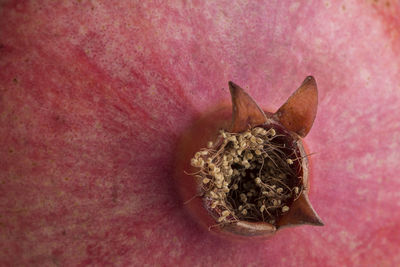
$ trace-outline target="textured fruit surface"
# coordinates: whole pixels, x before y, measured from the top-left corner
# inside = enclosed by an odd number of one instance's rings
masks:
[[[4,0],[0,5],[0,265],[144,265],[216,265],[327,266],[394,266],[400,264],[398,249],[400,245],[400,178],[400,122],[398,114],[400,108],[399,41],[400,9],[396,1],[217,1],[84,1],[20,1]],[[199,227],[185,211],[172,182],[174,154],[179,136],[202,113],[230,100],[228,85],[229,79],[239,84],[265,109],[275,111],[298,86],[310,73],[317,79],[319,91],[318,115],[305,141],[312,155],[312,185],[310,199],[326,225],[321,228],[307,226],[283,230],[269,240],[257,242],[236,242],[218,238]]]

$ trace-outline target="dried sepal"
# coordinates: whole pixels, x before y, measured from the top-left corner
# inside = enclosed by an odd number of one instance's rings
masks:
[[[313,208],[308,198],[307,194],[304,191],[299,197],[292,205],[288,213],[283,216],[280,220],[278,224],[279,227],[288,226],[307,224],[318,226],[322,226],[324,225],[321,219]]]
[[[242,132],[254,126],[262,124],[266,121],[266,117],[263,111],[249,95],[240,87],[234,83],[230,81],[229,86],[232,99],[233,115],[233,119],[231,131],[234,132]]]
[[[313,124],[317,112],[318,98],[318,94],[317,85],[315,80],[312,76],[308,76],[303,82],[302,84],[289,98],[284,105],[282,105],[274,115],[274,118],[277,120],[287,129],[298,134],[299,136],[304,137],[308,134]]]

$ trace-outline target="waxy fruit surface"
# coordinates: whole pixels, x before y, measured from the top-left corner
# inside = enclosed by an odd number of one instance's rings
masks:
[[[177,264],[184,266],[400,266],[400,164],[400,33],[400,9],[398,1],[97,1],[24,1],[2,0],[0,8],[0,266],[83,266],[88,264],[110,266],[165,266]],[[307,75],[313,75],[318,82],[319,102],[317,117],[305,142],[312,155],[310,199],[326,225],[320,228],[305,226],[283,230],[269,240],[254,242],[239,242],[219,238],[201,227],[187,214],[173,182],[175,152],[180,136],[200,115],[221,105],[230,103],[228,81],[232,80],[244,88],[262,108],[275,112]]]

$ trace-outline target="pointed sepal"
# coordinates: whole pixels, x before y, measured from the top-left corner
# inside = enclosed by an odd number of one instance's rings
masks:
[[[302,84],[289,98],[284,105],[282,105],[274,115],[275,119],[276,119],[287,129],[298,134],[299,136],[304,137],[308,134],[313,124],[317,112],[318,98],[318,94],[317,85],[315,80],[311,75],[305,78]]]
[[[242,132],[252,127],[265,123],[266,117],[262,110],[256,103],[242,88],[230,81],[229,83],[230,91],[232,97],[233,115],[233,120],[231,130],[233,132]]]
[[[306,192],[302,192],[299,197],[291,206],[289,211],[280,219],[278,223],[278,227],[288,226],[301,225],[306,224],[318,226],[322,226],[324,225],[322,221],[313,208],[307,196]]]

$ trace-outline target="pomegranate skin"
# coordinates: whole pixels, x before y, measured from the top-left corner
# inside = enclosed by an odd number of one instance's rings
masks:
[[[400,66],[399,7],[396,1],[217,1],[172,1],[168,3],[145,1],[27,1],[5,0],[0,6],[0,266],[83,266],[87,265],[108,266],[177,265],[222,266],[243,265],[300,266],[400,266],[399,193],[400,152],[398,111],[400,107],[399,72]],[[311,158],[313,175],[311,201],[327,225],[321,229],[307,226],[284,230],[266,241],[238,242],[217,238],[205,231],[186,214],[173,183],[175,151],[180,137],[195,119],[227,99],[227,81],[233,80],[240,85],[267,110],[277,110],[304,77],[311,73],[317,78],[320,92],[318,116],[306,140],[310,152],[315,153]]]

